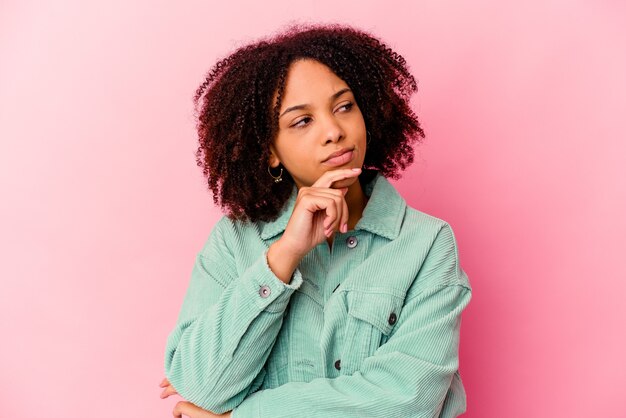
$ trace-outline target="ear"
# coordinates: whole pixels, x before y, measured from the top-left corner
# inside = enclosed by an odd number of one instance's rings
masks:
[[[273,144],[270,144],[270,152],[269,163],[270,167],[275,168],[281,163],[280,159],[278,157],[274,148]]]

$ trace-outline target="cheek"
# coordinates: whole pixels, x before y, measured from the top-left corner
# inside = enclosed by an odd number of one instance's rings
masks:
[[[286,138],[285,136],[284,141],[277,143],[277,153],[283,165],[287,168],[290,173],[305,175],[315,169],[315,154],[309,142],[306,141],[306,138]]]
[[[361,146],[361,147],[365,147],[368,138],[366,128],[364,123],[359,123],[354,129],[352,133],[356,140]]]
[[[293,144],[295,143],[294,139],[285,133],[280,133],[274,141],[274,149],[276,154],[280,159],[282,161],[290,159],[294,152]]]

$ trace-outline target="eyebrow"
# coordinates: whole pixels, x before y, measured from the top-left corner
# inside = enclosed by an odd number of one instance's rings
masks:
[[[296,105],[288,108],[278,117],[280,118],[287,113],[291,111],[292,111],[305,108],[309,106],[308,104],[299,104],[301,105]],[[352,90],[349,88],[344,88],[335,93],[331,96],[331,101],[336,99],[343,94]]]

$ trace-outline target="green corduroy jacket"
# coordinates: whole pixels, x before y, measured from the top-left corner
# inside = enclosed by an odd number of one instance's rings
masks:
[[[332,247],[325,241],[314,248],[301,261],[288,285],[278,279],[269,268],[266,258],[268,247],[282,236],[298,196],[296,187],[278,218],[272,222],[242,223],[223,216],[214,226],[206,243],[197,255],[186,294],[175,327],[167,338],[165,353],[165,375],[183,398],[205,409],[218,413],[233,410],[232,418],[283,417],[456,417],[466,410],[466,394],[458,369],[458,355],[461,315],[471,298],[471,288],[466,274],[460,266],[455,237],[449,223],[410,207],[387,178],[379,173],[363,189],[369,199],[362,216],[353,230],[335,234]]]

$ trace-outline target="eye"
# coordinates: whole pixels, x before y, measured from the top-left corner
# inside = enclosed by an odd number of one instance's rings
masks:
[[[301,128],[307,125],[305,124],[301,124],[301,122],[307,121],[311,119],[310,117],[304,117],[297,122],[290,126],[296,128]]]
[[[353,103],[351,102],[349,102],[339,107],[339,109],[341,109],[345,108],[345,112],[350,111],[353,106]]]

